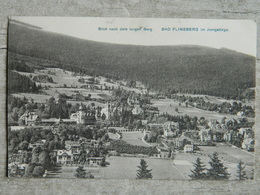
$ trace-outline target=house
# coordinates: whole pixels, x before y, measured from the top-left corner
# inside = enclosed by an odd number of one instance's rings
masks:
[[[98,148],[99,147],[99,143],[100,141],[92,139],[90,140],[84,141],[80,144],[86,149],[93,148]]]
[[[209,128],[211,129],[215,129],[218,123],[219,122],[215,119],[211,119],[208,123]]]
[[[143,113],[143,109],[139,106],[141,105],[135,105],[133,110],[132,111],[133,116],[134,115],[138,115]]]
[[[71,150],[57,150],[56,159],[57,163],[62,164],[72,164],[73,162],[73,154]]]
[[[175,139],[175,148],[182,149],[183,149],[186,144],[193,144],[193,142],[190,138],[183,135],[179,136],[181,137]]]
[[[242,144],[242,149],[246,149],[248,151],[253,151],[254,149],[254,139],[252,138],[245,138]]]
[[[33,126],[37,124],[37,123],[41,121],[39,116],[35,114],[37,113],[33,112],[26,112],[28,113],[24,113],[19,119],[21,121],[27,126]]]
[[[169,121],[163,124],[163,126],[164,136],[167,137],[177,136],[179,131],[178,125],[179,124],[171,121]]]
[[[65,141],[65,147],[67,150],[71,150],[72,152],[72,154],[76,154],[79,153],[81,146],[81,144],[77,141]]]
[[[159,155],[158,153],[157,156],[159,158],[169,158],[169,150],[165,148],[157,148],[157,150],[159,151]]]
[[[253,136],[253,132],[252,128],[240,128],[239,130],[239,134],[241,134],[243,138],[252,138]]]
[[[91,157],[87,158],[87,161],[89,165],[100,165],[101,160],[102,162],[103,157]]]
[[[27,166],[27,164],[22,164],[11,162],[13,163],[9,163],[8,166],[8,175],[11,176],[23,176],[25,174],[25,170]]]
[[[147,125],[148,124],[148,120],[141,120],[142,125]]]
[[[212,131],[209,129],[202,129],[199,131],[200,141],[203,142],[207,142],[212,140]]]
[[[231,130],[232,131],[229,131],[223,134],[225,135],[223,137],[225,141],[230,142],[235,138],[236,134],[235,132]]]
[[[194,152],[194,145],[192,144],[186,144],[184,147],[184,151],[185,153],[189,153]]]

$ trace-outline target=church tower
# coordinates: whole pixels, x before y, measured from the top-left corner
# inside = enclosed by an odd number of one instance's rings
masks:
[[[78,122],[76,123],[80,124],[83,124],[84,122],[84,114],[82,105],[80,105],[78,113]]]

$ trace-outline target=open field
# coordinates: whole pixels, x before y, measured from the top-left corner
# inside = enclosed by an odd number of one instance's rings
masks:
[[[180,153],[176,154],[174,161],[173,161],[176,167],[182,174],[186,179],[187,179],[191,178],[189,176],[191,173],[191,171],[189,171],[194,169],[193,164],[196,160],[198,156],[201,160],[206,166],[206,168],[210,168],[209,164],[210,158],[208,155],[209,154],[202,153],[204,154],[198,154],[194,153],[194,154],[183,153]],[[228,173],[230,173],[230,180],[235,180],[236,178],[237,173],[236,172],[238,163],[234,161],[232,162],[228,160],[230,159],[224,158],[222,154],[219,154],[219,158],[224,164],[228,169]],[[246,165],[246,171],[248,176],[251,177],[253,173],[252,172],[253,166]],[[244,159],[241,160],[244,162]],[[213,153],[211,150],[211,154]]]
[[[138,168],[136,167],[140,165],[140,160],[139,158],[129,157],[110,157],[106,159],[106,160],[111,164],[106,167],[102,167],[100,170],[101,178],[110,179],[135,179],[136,177],[137,172],[136,172]],[[183,177],[178,171],[172,164],[172,160],[164,159],[158,159],[146,158],[145,161],[146,159],[148,165],[148,169],[152,169],[153,180],[154,179],[183,179]]]
[[[224,143],[218,143],[216,147],[204,146],[200,146],[201,151],[198,152],[200,152],[207,155],[210,154],[212,154],[213,151],[218,153],[225,161],[237,163],[240,159],[248,165],[250,165],[252,166],[254,162],[254,153],[252,152],[248,152],[244,150],[237,148],[233,146],[230,146]]]
[[[57,68],[44,68],[46,69],[38,70],[37,70],[33,73],[19,72],[19,74],[26,75],[26,76],[33,75],[31,76],[42,75],[47,75],[53,79],[53,83],[41,83],[42,86],[48,85],[47,86],[55,87],[60,86],[66,84],[67,86],[76,85],[83,85],[77,81],[81,77],[74,76],[72,72],[64,70]],[[38,82],[37,84],[39,84]]]
[[[48,94],[53,96],[54,97],[58,97],[60,93],[61,94],[64,93],[68,96],[76,95],[78,93],[83,94],[81,95],[88,96],[90,94],[91,94],[91,98],[103,98],[97,94],[104,94],[109,95],[111,94],[107,91],[102,90],[104,91],[101,92],[100,90],[96,90],[94,91],[89,89],[75,88],[50,88],[47,90],[45,90]]]
[[[201,117],[203,117],[207,119],[215,119],[220,120],[224,117],[228,118],[226,119],[231,119],[236,118],[234,119],[241,118],[240,116],[225,114],[223,114],[211,111],[204,110],[189,106],[190,107],[186,107],[183,103],[180,107],[179,104],[180,103],[176,101],[171,99],[160,99],[158,100],[152,100],[151,102],[153,105],[154,106],[159,108],[160,113],[167,113],[173,115],[183,115],[187,114],[188,116],[192,116],[192,117],[196,116],[200,118]],[[254,118],[245,117],[250,121],[254,121]],[[175,111],[175,108],[178,108],[178,112]]]
[[[122,140],[123,140],[132,145],[145,146],[147,147],[148,145],[143,142],[142,139],[142,138],[144,134],[141,132],[123,132],[122,135]]]
[[[236,179],[236,175],[237,167],[239,160],[240,160],[245,163],[248,176],[252,177],[252,172],[254,161],[254,154],[243,150],[238,148],[232,147],[226,144],[217,144],[217,147],[207,146],[200,146],[201,151],[199,151],[196,153],[177,153],[174,160],[174,163],[176,166],[182,173],[186,178],[189,178],[188,174],[191,174],[190,170],[193,169],[193,164],[196,160],[198,156],[204,164],[205,164],[208,169],[209,167],[210,156],[211,154],[212,156],[213,152],[217,152],[219,154],[219,158],[224,164],[224,166],[228,167],[228,171],[231,175],[231,180],[232,180]]]
[[[114,139],[115,140],[119,139],[119,135],[117,134],[112,133],[108,133],[110,139]]]
[[[44,95],[40,94],[26,93],[18,93],[16,94],[12,94],[13,96],[18,97],[22,99],[25,97],[25,98],[29,100],[33,100],[36,103],[44,103],[52,97],[54,97],[57,101],[58,97],[58,93],[51,93],[54,95]],[[105,107],[105,105],[106,104],[95,101],[77,101],[67,100],[67,103],[71,103],[73,105],[82,103],[86,105],[88,105],[92,103],[95,103],[96,106]]]
[[[25,98],[29,100],[33,100],[36,103],[46,103],[46,100],[50,99],[53,96],[49,95],[34,94],[32,93],[18,93],[16,94],[12,94],[13,96],[18,97],[22,99],[25,97]]]

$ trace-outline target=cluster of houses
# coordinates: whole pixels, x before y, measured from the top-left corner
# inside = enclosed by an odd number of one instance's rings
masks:
[[[194,152],[194,145],[205,145],[209,144],[213,142],[221,142],[223,141],[231,143],[239,136],[242,139],[241,148],[250,151],[254,151],[254,132],[253,128],[241,128],[236,131],[232,130],[227,130],[226,124],[219,124],[216,120],[212,120],[207,123],[208,128],[205,128],[205,126],[198,126],[199,130],[187,130],[180,133],[178,123],[170,121],[168,121],[162,124],[152,123],[147,124],[147,129],[143,132],[149,137],[152,131],[158,131],[163,132],[162,136],[166,144],[167,145],[175,149],[184,151],[185,152]],[[186,136],[189,132],[192,136]]]
[[[98,140],[90,139],[92,140],[84,139],[80,139],[82,140],[74,141],[65,141],[65,149],[61,150],[53,150],[52,153],[56,158],[56,163],[62,165],[76,165],[82,164],[86,165],[93,166],[99,165],[103,158],[103,157],[89,157],[86,154],[85,159],[82,159],[81,152],[82,147],[87,154],[89,154],[90,150],[92,149],[99,148],[99,142]],[[10,175],[13,175],[20,176],[24,175],[26,167],[29,165],[23,162],[24,151],[22,150],[18,150],[17,154],[14,154],[10,157],[8,167],[8,171]],[[36,147],[39,146],[43,146],[46,142],[45,138],[32,143],[30,143],[26,152],[31,151]]]
[[[99,165],[103,158],[104,157],[90,157],[84,156],[85,159],[82,159],[81,153],[80,152],[83,147],[86,154],[89,154],[90,150],[91,149],[100,147],[99,146],[99,141],[95,140],[90,140],[84,139],[86,140],[72,141],[65,141],[65,149],[61,150],[54,150],[54,153],[56,157],[56,161],[58,164],[65,165],[76,165],[80,164],[95,165]],[[81,158],[82,160],[78,160]]]

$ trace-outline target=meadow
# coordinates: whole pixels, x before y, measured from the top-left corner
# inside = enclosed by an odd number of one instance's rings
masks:
[[[188,106],[187,108],[184,103],[180,106],[178,101],[170,99],[160,99],[158,100],[152,100],[151,102],[153,105],[154,106],[159,108],[160,113],[167,113],[173,115],[183,115],[181,116],[187,115],[192,117],[197,116],[198,118],[203,117],[206,119],[216,119],[220,121],[223,117],[227,117],[225,118],[230,119],[236,118],[235,119],[241,118],[240,116],[227,114],[217,113],[218,112],[204,110],[194,107]],[[246,117],[250,122],[254,121],[254,118]],[[176,112],[176,107],[179,110],[177,111]]]

